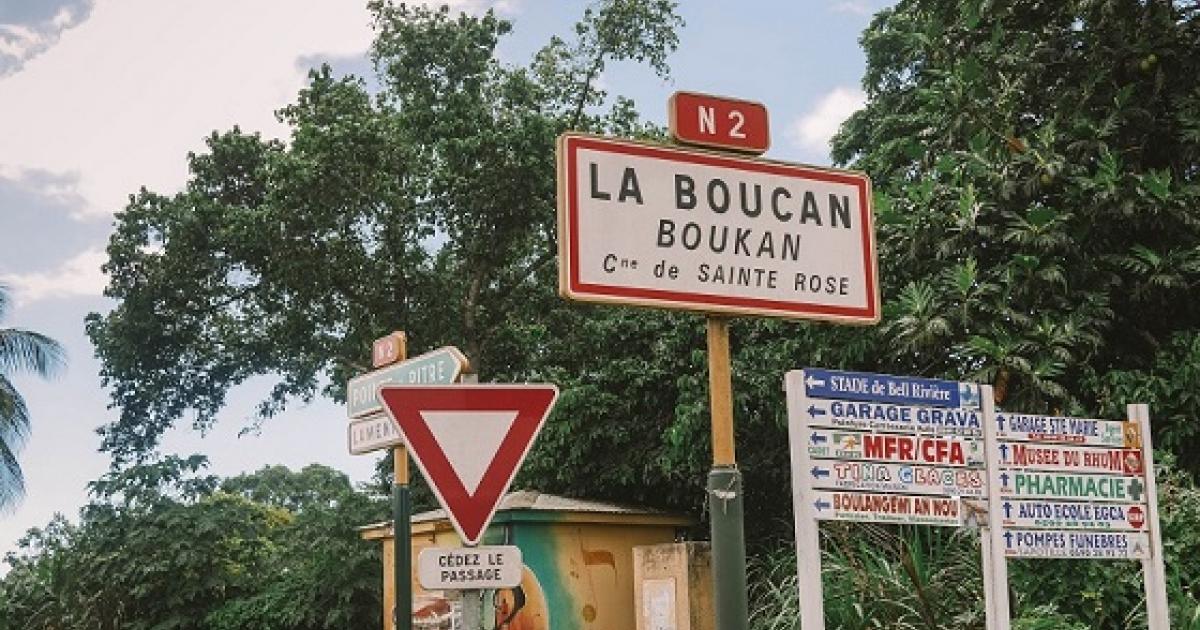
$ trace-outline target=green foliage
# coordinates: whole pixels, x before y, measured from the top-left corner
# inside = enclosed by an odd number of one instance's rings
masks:
[[[905,628],[928,630],[984,627],[981,560],[978,533],[968,531],[836,523],[822,525],[824,600],[827,625],[842,629]],[[1029,630],[1133,629],[1146,627],[1141,574],[1133,563],[1027,559],[1009,561],[1013,627]],[[1192,561],[1200,552],[1200,535],[1195,526],[1200,520],[1200,488],[1168,458],[1160,463],[1158,481],[1172,628],[1195,628],[1200,604],[1200,565]],[[791,540],[750,557],[752,630],[790,630],[796,626],[798,612],[795,556]]]
[[[122,416],[103,430],[103,446],[121,463],[152,452],[162,432],[190,412],[199,428],[212,423],[230,388],[257,374],[279,375],[277,384],[258,410],[260,419],[279,413],[289,400],[325,394],[341,400],[347,378],[367,370],[371,340],[395,329],[407,330],[416,350],[450,343],[462,347],[485,380],[523,380],[538,370],[542,349],[519,346],[525,326],[537,326],[554,317],[575,321],[608,317],[607,313],[571,309],[555,296],[555,138],[566,129],[642,134],[656,131],[639,123],[631,102],[608,96],[595,85],[606,63],[623,60],[642,62],[664,75],[666,57],[677,45],[674,3],[662,0],[605,0],[587,11],[570,42],[555,38],[526,67],[498,61],[495,47],[512,26],[490,13],[476,17],[379,0],[369,4],[377,36],[370,52],[385,89],[372,96],[359,78],[334,78],[327,67],[314,71],[296,102],[278,113],[291,132],[287,145],[234,130],[209,136],[206,151],[190,156],[190,177],[184,192],[166,197],[143,189],[120,214],[108,249],[109,295],[120,303],[109,315],[89,315],[88,331],[103,362],[102,375]]]
[[[24,478],[16,454],[23,446],[30,433],[30,415],[24,400],[11,381],[11,377],[20,372],[31,372],[43,377],[51,377],[65,365],[65,351],[56,341],[36,332],[11,328],[0,328],[0,513],[9,511],[24,494]],[[10,300],[7,287],[0,285],[0,322],[7,315]]]
[[[247,628],[278,629],[364,628],[379,627],[379,547],[359,539],[354,526],[382,519],[387,510],[384,503],[354,491],[344,475],[314,464],[295,474],[279,466],[225,480],[218,489],[215,478],[195,475],[207,464],[201,457],[168,458],[107,475],[92,486],[94,501],[83,509],[79,525],[58,516],[44,528],[31,530],[5,559],[11,569],[0,583],[0,629],[27,630],[61,628],[185,629]]]
[[[880,258],[887,306],[881,343],[894,354],[885,362],[896,370],[993,381],[1008,408],[1094,412],[1106,398],[1097,375],[1150,368],[1161,348],[1177,333],[1196,331],[1200,316],[1190,294],[1200,279],[1200,217],[1195,210],[1200,199],[1200,95],[1191,79],[1200,69],[1200,19],[1195,2],[1072,1],[991,3],[980,0],[951,4],[929,0],[907,0],[879,13],[861,38],[868,57],[866,107],[851,117],[835,140],[834,157],[870,173],[880,201]]]

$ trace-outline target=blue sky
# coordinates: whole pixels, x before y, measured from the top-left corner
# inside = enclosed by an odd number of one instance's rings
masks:
[[[12,288],[17,304],[1,326],[37,329],[63,342],[71,355],[69,369],[54,381],[16,376],[34,419],[33,436],[19,456],[27,478],[27,499],[12,513],[0,515],[0,555],[12,549],[24,530],[45,524],[56,511],[73,517],[86,499],[85,484],[108,469],[95,429],[113,417],[83,325],[85,314],[113,307],[101,294],[105,281],[100,269],[114,213],[140,185],[163,193],[179,189],[186,176],[186,153],[201,148],[204,135],[236,125],[274,137],[285,134],[272,112],[292,100],[311,65],[329,59],[340,72],[369,72],[364,55],[371,36],[364,0],[3,0],[0,4],[0,282]],[[827,139],[840,122],[861,103],[860,83],[864,61],[857,40],[873,12],[890,3],[885,0],[680,0],[680,11],[687,23],[667,83],[646,69],[623,64],[610,68],[601,80],[608,91],[633,97],[646,118],[665,124],[667,99],[676,89],[707,92],[759,101],[770,110],[772,143],[769,158],[826,165]],[[229,475],[275,463],[297,468],[316,461],[342,470],[358,481],[370,477],[374,458],[346,453],[344,409],[327,401],[295,406],[252,433],[239,436],[271,379],[264,378],[235,389],[218,424],[204,437],[184,424],[166,437],[165,452],[208,454],[215,474]],[[522,63],[553,34],[567,35],[587,3],[579,0],[457,0],[453,6],[473,13],[492,6],[516,26],[500,52],[507,62]]]

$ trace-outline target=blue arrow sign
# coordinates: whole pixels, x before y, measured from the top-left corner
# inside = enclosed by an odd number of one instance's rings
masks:
[[[804,370],[806,396],[814,398],[852,400],[949,407],[963,407],[976,408],[980,406],[978,384],[944,380],[831,370],[816,368],[808,368]]]
[[[811,469],[811,473],[814,478],[819,479],[827,477],[832,473],[827,469],[823,469],[815,466]]]
[[[818,511],[822,511],[831,507],[833,507],[831,503],[818,499],[814,504]]]
[[[811,404],[807,410],[810,418],[814,418],[828,414],[826,411]]]
[[[827,442],[827,437],[823,435],[813,432],[810,437],[812,444],[821,444]]]
[[[1011,503],[1005,501],[1002,505],[1005,513],[1005,518],[1011,518],[1011,507],[1012,509]]]
[[[1008,455],[1009,445],[1001,443],[999,447],[1000,452],[1002,457],[1002,461],[1008,461]]]

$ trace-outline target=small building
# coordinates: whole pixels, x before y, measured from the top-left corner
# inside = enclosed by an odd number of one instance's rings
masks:
[[[524,564],[520,588],[497,591],[493,597],[498,621],[508,620],[505,630],[632,630],[635,626],[634,547],[680,541],[685,530],[695,522],[690,518],[649,509],[561,497],[528,490],[506,494],[482,540],[483,545],[516,545],[521,551]],[[412,569],[414,630],[450,629],[454,594],[440,591],[428,592],[420,587],[414,565]],[[412,558],[428,547],[460,547],[461,542],[443,509],[416,514],[412,519]],[[363,539],[383,542],[384,630],[392,630],[394,546],[390,521],[360,528]]]

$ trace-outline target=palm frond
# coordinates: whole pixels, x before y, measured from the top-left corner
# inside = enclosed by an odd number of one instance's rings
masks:
[[[0,330],[0,374],[12,374],[17,371],[31,371],[43,377],[54,376],[62,369],[66,361],[65,349],[57,342],[42,334],[20,329],[6,328]]]

